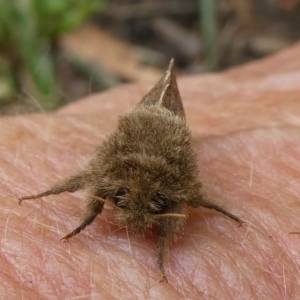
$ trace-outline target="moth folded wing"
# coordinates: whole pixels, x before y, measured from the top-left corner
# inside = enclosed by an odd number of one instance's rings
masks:
[[[177,84],[174,68],[174,60],[172,59],[166,72],[166,73],[158,82],[142,99],[138,104],[137,108],[140,106],[144,106],[159,105],[173,112],[177,116],[181,117],[185,120],[185,114]]]

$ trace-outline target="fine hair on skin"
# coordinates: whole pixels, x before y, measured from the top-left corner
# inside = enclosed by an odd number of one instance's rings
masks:
[[[174,63],[172,59],[165,74],[151,90],[142,99],[132,111],[121,116],[116,130],[98,147],[97,152],[84,169],[78,171],[73,175],[52,187],[46,191],[35,195],[19,198],[19,204],[23,201],[66,192],[72,193],[82,189],[86,191],[86,202],[80,225],[61,239],[68,240],[79,233],[97,217],[102,212],[104,205],[112,206],[115,210],[115,218],[120,227],[126,227],[132,232],[137,235],[143,236],[154,227],[158,227],[157,258],[159,267],[163,281],[167,282],[164,264],[170,245],[179,238],[183,231],[188,215],[187,207],[197,208],[202,207],[215,210],[227,216],[241,225],[244,221],[215,204],[208,201],[205,197],[200,180],[196,154],[191,144],[191,132],[186,123],[184,110],[178,88],[174,71]]]

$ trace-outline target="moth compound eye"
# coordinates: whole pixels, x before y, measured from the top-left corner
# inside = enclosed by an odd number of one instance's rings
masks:
[[[119,189],[118,189],[116,193],[115,193],[113,197],[114,203],[117,206],[121,208],[127,208],[128,206],[127,200],[126,200],[124,196],[126,196],[129,192],[130,191],[126,188],[121,188]]]
[[[153,194],[151,200],[149,201],[150,211],[151,213],[155,214],[159,214],[163,213],[167,210],[168,202],[168,198],[164,195],[160,193],[157,192]]]
[[[129,193],[129,189],[125,188],[119,188],[115,194],[114,196],[116,197],[120,197],[124,196]]]

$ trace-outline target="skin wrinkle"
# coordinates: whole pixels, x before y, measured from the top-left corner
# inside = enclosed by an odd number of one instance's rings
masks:
[[[35,274],[36,273],[30,270],[26,270],[26,274],[23,270],[17,270],[15,277],[16,281],[20,283],[20,284],[23,288],[23,282],[33,282],[35,281],[37,277],[34,276]],[[30,259],[29,259],[22,264],[21,264],[24,268],[25,271],[27,265],[32,265],[37,270],[39,269],[33,264],[30,263],[34,260]],[[21,260],[16,259],[13,263],[11,259],[9,260],[12,265],[16,265]],[[26,275],[29,275],[27,281],[26,279]]]
[[[237,286],[235,285],[236,283],[236,278],[238,277],[238,273],[230,272],[230,270],[238,269],[237,268],[237,266],[230,255],[225,255],[221,262],[224,267],[225,271],[223,275],[224,280],[223,285],[224,285],[224,289],[226,289],[226,293],[233,299],[237,298],[235,296],[236,291],[235,290]],[[222,272],[222,266],[221,268],[221,274]]]
[[[286,271],[285,270],[282,276],[279,276],[279,278],[282,278],[284,281],[284,285],[280,279],[279,282],[278,283],[279,287],[282,287],[283,284],[284,291],[284,295],[286,295],[288,293],[287,290],[287,285],[292,286],[293,286],[294,281],[290,281],[287,277],[286,279],[286,273],[289,273],[289,270]],[[289,293],[291,297],[293,289],[293,288],[289,288],[288,290],[290,291]],[[284,270],[286,265],[283,261],[282,267]],[[287,258],[290,260],[290,257]]]
[[[7,228],[8,222],[10,217],[8,215],[6,222],[5,221],[4,234],[4,241],[5,243],[7,238],[7,234],[8,226]]]
[[[205,274],[208,274],[207,278],[208,277],[213,277],[218,278],[218,285],[220,281],[220,279],[217,273],[218,273],[218,267],[214,266],[215,258],[219,256],[219,254],[214,254],[213,250],[206,251],[205,248],[201,248],[197,247],[198,249],[193,251],[196,253],[201,253],[201,255],[200,262],[198,259],[197,263],[199,267],[198,270],[195,266],[193,271],[191,272],[189,268],[189,264],[188,263],[186,267],[187,269],[185,272],[190,275],[186,278],[190,278],[192,274],[196,276],[192,277],[193,278],[197,278],[197,281],[193,283],[194,282],[188,282],[197,290],[200,282],[206,278]],[[210,279],[209,282],[205,284],[205,281],[203,285],[205,286],[207,285],[208,286],[204,289],[210,289],[208,287],[210,283],[211,285]],[[201,277],[197,276],[197,272],[201,272]],[[202,257],[207,259],[203,261]],[[211,243],[214,241],[210,240],[209,242]],[[210,256],[214,256],[211,260]],[[204,267],[204,265],[206,265],[209,267]],[[204,292],[202,288],[202,292],[205,293],[205,290]],[[197,282],[198,280],[199,282],[198,284]],[[212,246],[209,247],[212,248]],[[194,263],[191,264],[194,265]],[[192,254],[191,257],[193,256]]]
[[[236,294],[238,293],[239,287],[236,283],[239,278],[240,280],[240,275],[239,277],[240,271],[239,265],[237,262],[236,258],[233,258],[231,254],[229,252],[221,261],[222,265],[225,267],[223,275],[224,281],[223,283],[229,296],[233,299],[236,299]],[[239,272],[235,274],[234,272],[230,272],[229,270],[233,270],[235,269],[239,269]],[[243,284],[240,286],[244,286]]]
[[[184,289],[182,282],[183,281],[177,278],[177,280],[176,278],[177,284],[179,287],[180,292],[182,300],[183,299],[187,299],[187,296]],[[178,278],[184,278],[185,276],[181,272],[179,273],[180,277]],[[197,291],[193,290],[194,294],[196,292],[197,294]],[[182,270],[182,268],[179,269]]]
[[[251,279],[244,276],[243,275],[242,271],[246,268],[240,264],[239,266],[240,268],[239,279],[240,285],[239,283],[236,299],[239,299],[240,296],[243,296],[243,298],[247,298],[246,296],[247,294],[249,298],[250,300],[252,296],[250,295],[254,295],[256,294],[255,291],[254,286],[252,283]],[[242,287],[246,285],[247,287],[247,292],[243,291]]]
[[[284,281],[283,286],[284,284],[284,299],[286,299],[287,293],[286,280],[285,275],[284,264],[283,267],[283,277]]]
[[[275,284],[273,285],[279,293],[282,293],[282,286],[281,277],[279,274],[281,273],[281,269],[280,266],[276,265],[272,265],[271,263],[269,264],[264,264],[265,268],[261,267],[260,269],[261,269],[265,272],[269,273],[270,277],[272,277],[274,281]],[[268,260],[267,256],[266,258],[266,262]],[[272,259],[269,260],[272,261]]]
[[[269,273],[273,278],[275,280],[275,284],[272,286],[273,288],[271,291],[269,287],[267,289],[265,285],[264,292],[265,292],[267,297],[267,294],[270,298],[270,295],[272,295],[272,291],[275,294],[275,295],[273,297],[276,295],[281,294],[283,293],[282,292],[281,277],[276,274],[274,276],[273,270],[270,270],[270,268],[264,268],[260,267],[262,268],[258,268],[266,273]],[[274,286],[276,289],[275,293],[274,292]],[[282,295],[280,297],[280,299],[282,299]],[[260,288],[261,290],[261,287]],[[268,293],[267,292],[268,290]]]
[[[244,246],[246,239],[249,233],[250,227],[251,225],[252,227],[252,222],[253,216],[251,216],[251,218],[248,223],[246,229],[245,233],[242,240],[240,247],[240,251],[239,254],[241,254],[241,250],[243,249],[243,250],[245,249]]]
[[[132,250],[129,237],[128,230],[126,226],[125,230],[126,228],[126,233],[127,237],[129,250],[131,261],[132,262],[133,261]]]
[[[278,294],[274,293],[274,286],[269,284],[269,280],[264,275],[260,268],[256,268],[255,272],[253,275],[253,280],[250,282],[254,283],[251,287],[253,293],[257,295],[257,298],[259,298],[259,296],[262,292],[266,294],[269,297],[273,297]]]
[[[199,292],[198,287],[198,286],[197,282],[192,282],[194,281],[187,279],[190,278],[192,276],[194,276],[195,279],[197,274],[197,270],[196,265],[193,270],[194,271],[188,272],[185,269],[185,274],[183,275],[187,275],[188,274],[190,276],[183,277],[186,284],[187,284],[192,287],[191,288],[190,290],[192,290],[195,296],[200,293],[201,294],[205,292],[203,291]],[[197,265],[201,267],[202,267],[203,272],[205,272],[206,273],[208,268],[204,268],[204,265],[202,261],[201,262],[200,264],[198,261]]]
[[[219,298],[226,295],[230,300],[231,296],[227,293],[226,284],[224,284],[224,275],[223,277],[220,261],[220,259],[215,259],[217,260],[212,260],[210,264],[211,265],[211,269],[210,273],[213,269],[212,276],[214,278],[220,278],[217,283],[216,286],[215,292],[217,296],[216,298]],[[209,289],[207,289],[207,293],[209,293]],[[207,268],[208,270],[210,269],[208,268]]]
[[[14,296],[15,296],[17,293],[19,297],[19,293],[12,288],[11,285],[12,282],[15,282],[15,279],[11,276],[5,272],[1,271],[0,270],[0,275],[3,280],[5,280],[6,284],[4,285],[3,283],[0,287],[0,294],[3,295],[8,294]],[[22,287],[22,291],[24,288],[27,294],[32,296],[33,298],[37,296],[37,294],[32,292],[30,289],[31,288],[25,288],[22,286],[20,286],[20,290]]]

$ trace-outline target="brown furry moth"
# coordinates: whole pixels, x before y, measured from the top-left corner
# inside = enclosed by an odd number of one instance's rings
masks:
[[[165,75],[139,103],[133,111],[120,117],[117,130],[105,140],[98,150],[96,155],[84,170],[80,171],[44,192],[39,194],[20,198],[19,203],[24,200],[33,199],[64,192],[74,192],[84,188],[88,193],[86,205],[81,224],[70,233],[61,238],[67,240],[81,232],[87,225],[91,224],[97,215],[101,213],[105,204],[115,207],[116,219],[121,227],[126,227],[137,235],[143,235],[154,226],[158,226],[158,265],[162,275],[162,280],[167,281],[164,266],[165,257],[171,243],[177,239],[183,230],[188,214],[185,206],[202,207],[215,210],[242,224],[242,220],[224,209],[204,199],[200,181],[196,155],[191,145],[191,133],[185,121],[185,115],[177,85],[172,60]]]

